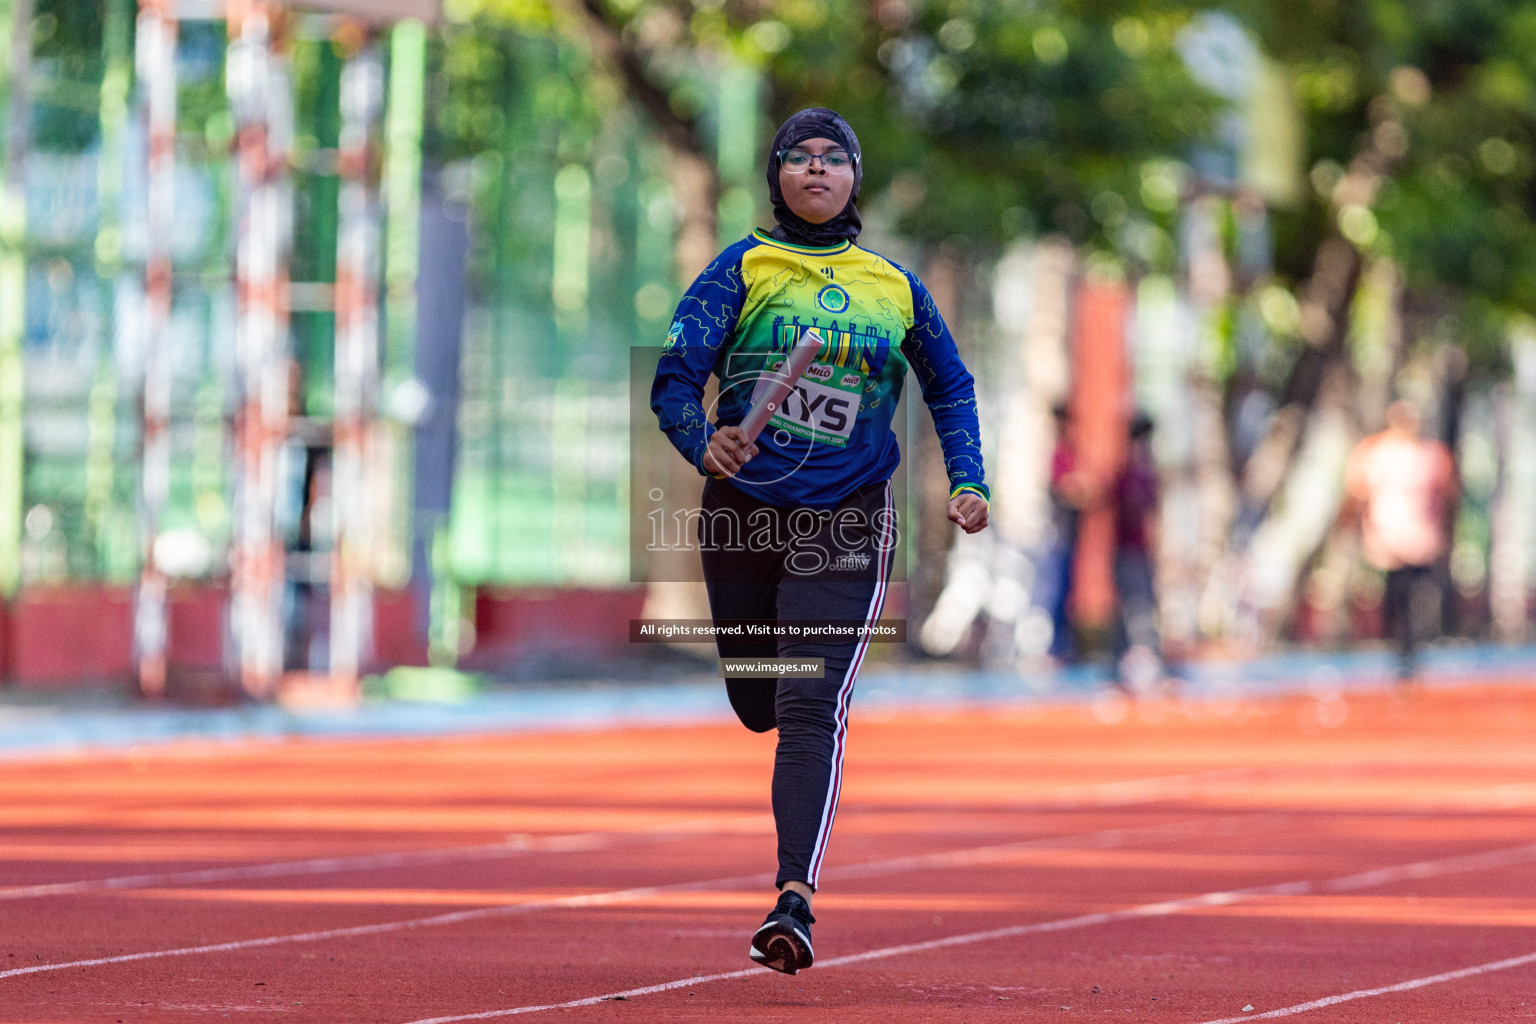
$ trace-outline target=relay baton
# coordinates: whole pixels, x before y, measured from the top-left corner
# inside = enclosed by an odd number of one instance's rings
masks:
[[[809,367],[825,344],[815,328],[808,328],[794,346],[779,371],[769,373],[761,382],[751,409],[740,425],[748,443],[754,442],[769,421],[792,391],[795,384]]]

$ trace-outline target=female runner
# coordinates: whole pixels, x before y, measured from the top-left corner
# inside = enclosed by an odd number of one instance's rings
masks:
[[[653,385],[651,403],[665,434],[706,479],[699,527],[704,575],[715,624],[796,624],[798,634],[756,639],[747,632],[717,641],[721,659],[823,659],[822,677],[726,678],[729,699],[742,723],[755,732],[779,729],[771,794],[778,839],[778,903],[750,941],[751,960],[790,975],[813,964],[811,906],[839,798],[850,696],[870,638],[858,628],[879,622],[898,536],[890,480],[901,456],[891,422],[908,366],[914,370],[938,432],[949,479],[947,517],[969,534],[986,528],[989,514],[972,380],[930,295],[914,274],[854,242],[862,226],[856,204],[863,172],[858,138],[842,116],[816,107],[794,115],[778,130],[768,155],[767,179],[776,225],[731,245],[699,276],[677,307]],[[779,366],[803,333],[813,327],[824,341],[822,351],[754,443],[741,428],[758,379]],[[721,383],[712,421],[702,398],[711,372]]]

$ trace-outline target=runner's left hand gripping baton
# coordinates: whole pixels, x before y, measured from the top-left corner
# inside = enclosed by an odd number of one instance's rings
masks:
[[[760,384],[751,409],[740,425],[748,443],[754,442],[774,414],[779,410],[797,382],[809,367],[826,343],[815,328],[808,328],[792,349],[780,370],[768,374]]]

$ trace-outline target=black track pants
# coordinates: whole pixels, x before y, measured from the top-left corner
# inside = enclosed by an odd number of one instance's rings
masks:
[[[1421,639],[1417,611],[1417,596],[1430,578],[1431,567],[1427,565],[1407,565],[1386,572],[1384,599],[1384,622],[1388,635],[1395,643],[1399,661],[1398,669],[1400,678],[1410,678],[1416,674],[1418,647]]]
[[[884,482],[857,490],[835,509],[781,509],[766,505],[729,483],[712,479],[706,483],[700,529],[703,569],[715,623],[749,620],[874,624],[879,619],[887,588],[895,528],[890,484]],[[779,729],[771,796],[778,838],[778,884],[798,880],[815,888],[840,796],[850,700],[858,671],[868,650],[868,639],[781,639],[721,638],[717,644],[721,658],[824,658],[824,679],[746,679],[726,681],[730,703],[743,723],[755,732]],[[781,543],[768,543],[765,531],[775,526]]]

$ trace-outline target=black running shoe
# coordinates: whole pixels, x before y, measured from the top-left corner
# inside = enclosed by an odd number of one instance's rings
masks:
[[[794,891],[784,891],[763,924],[753,935],[749,952],[752,961],[774,970],[791,975],[812,965],[814,958],[810,935],[810,926],[815,920],[805,899]]]

